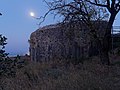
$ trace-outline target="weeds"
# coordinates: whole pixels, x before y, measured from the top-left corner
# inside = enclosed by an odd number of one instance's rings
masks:
[[[66,67],[64,62],[57,60],[41,63],[39,63],[29,62],[29,64],[20,69],[17,70],[16,75],[15,77],[7,78],[1,78],[0,83],[0,90],[120,90],[120,67],[115,65],[113,66],[104,66],[100,64],[98,58],[95,58],[89,61],[87,59],[84,63],[84,64],[79,63],[78,65],[69,64],[69,67]]]

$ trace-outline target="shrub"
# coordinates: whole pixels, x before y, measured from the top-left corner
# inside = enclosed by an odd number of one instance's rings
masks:
[[[21,63],[21,61],[18,55],[15,59],[10,59],[12,58],[8,57],[8,53],[6,53],[4,49],[5,49],[5,45],[8,44],[6,42],[7,38],[4,36],[0,35],[0,77],[3,76],[8,76],[6,77],[11,76],[13,76],[11,77],[15,76],[15,75],[17,68],[19,68],[23,67],[24,62]]]

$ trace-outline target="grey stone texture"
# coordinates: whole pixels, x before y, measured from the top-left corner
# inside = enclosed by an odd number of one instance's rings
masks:
[[[76,23],[76,25],[74,27],[66,25],[57,24],[45,26],[41,28],[40,28],[31,34],[29,42],[30,44],[30,52],[31,60],[37,62],[47,61],[56,58],[60,59],[64,58],[67,59],[71,58],[75,59],[79,59],[84,57],[88,57],[90,54],[92,52],[94,53],[96,51],[92,50],[92,48],[95,49],[93,45],[91,48],[90,42],[90,38],[88,34],[89,30],[88,31],[87,27],[81,25]]]

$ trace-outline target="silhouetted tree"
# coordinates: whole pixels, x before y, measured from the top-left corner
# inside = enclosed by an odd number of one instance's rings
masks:
[[[15,76],[16,70],[16,69],[21,68],[24,66],[24,60],[21,60],[19,56],[18,55],[15,59],[11,59],[8,55],[9,54],[5,52],[5,45],[7,44],[6,41],[7,39],[4,35],[3,37],[0,33],[0,77],[3,76]],[[0,15],[2,15],[1,12]]]
[[[15,76],[17,68],[18,69],[24,67],[25,63],[24,64],[24,60],[21,60],[19,55],[17,55],[17,57],[12,59],[7,55],[9,54],[5,52],[5,46],[7,43],[6,42],[7,38],[4,36],[0,35],[0,76]]]
[[[5,53],[4,47],[5,49],[5,45],[8,44],[6,42],[7,38],[4,36],[0,35],[0,60],[4,60],[7,56],[9,54]]]
[[[4,36],[0,35],[0,75],[1,75],[7,71],[8,69],[6,68],[10,67],[7,65],[12,62],[11,61],[9,57],[8,58],[8,53],[6,53],[4,49],[5,49],[5,45],[8,44],[6,42],[7,38]]]
[[[47,0],[44,0],[49,7],[49,11],[43,16],[45,17],[40,17],[44,20],[47,15],[52,12],[53,13],[54,13],[56,17],[56,15],[60,15],[63,19],[63,22],[67,22],[79,21],[85,24],[90,30],[90,34],[92,38],[94,38],[95,41],[99,49],[100,57],[101,60],[103,64],[107,64],[108,65],[110,64],[109,57],[109,53],[111,41],[111,31],[113,23],[117,14],[120,10],[120,0],[53,0],[48,2]],[[104,30],[104,33],[102,38],[99,38],[97,34],[96,29],[98,29],[93,22],[94,21],[100,22],[104,20],[107,21],[106,26]]]

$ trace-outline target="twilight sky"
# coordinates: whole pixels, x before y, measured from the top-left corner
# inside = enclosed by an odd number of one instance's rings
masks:
[[[37,29],[38,27],[37,23],[40,22],[34,18],[31,17],[29,13],[32,12],[34,12],[37,18],[38,17],[44,15],[44,14],[47,10],[47,6],[44,2],[43,4],[43,0],[1,0],[0,3],[0,12],[4,15],[0,16],[0,33],[8,38],[7,43],[8,43],[6,47],[6,52],[11,54],[13,55],[20,54],[18,55],[23,55],[27,53],[28,53],[29,44],[28,41],[29,38],[31,33]],[[52,15],[48,15],[45,21],[41,26],[50,25],[48,24],[54,23],[57,21],[53,19]],[[120,12],[116,18],[114,25],[120,26]]]
[[[21,55],[27,53],[28,51],[29,46],[28,41],[29,38],[31,33],[37,29],[38,27],[37,23],[39,22],[39,21],[32,17],[31,17],[29,13],[32,12],[33,12],[37,15],[35,16],[38,17],[45,14],[44,13],[47,11],[47,6],[44,2],[43,4],[43,0],[1,0],[0,3],[0,12],[4,15],[0,16],[0,34],[2,34],[8,38],[6,48],[6,52],[7,52],[14,55],[15,54],[19,54]],[[42,26],[50,24],[55,22],[50,15],[49,15],[46,20],[42,25]]]

